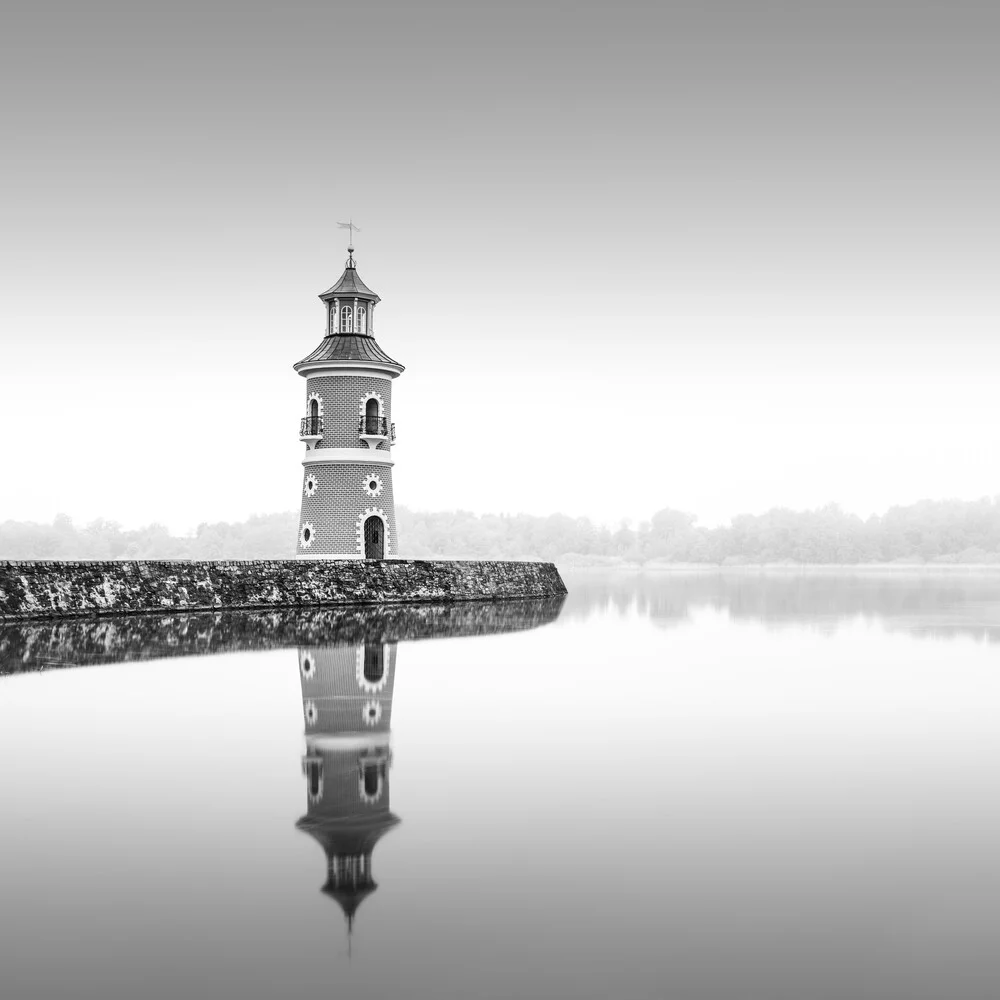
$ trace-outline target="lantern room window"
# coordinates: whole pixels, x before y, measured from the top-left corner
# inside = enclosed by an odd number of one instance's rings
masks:
[[[341,333],[353,333],[353,309],[349,306],[344,306],[341,310]]]

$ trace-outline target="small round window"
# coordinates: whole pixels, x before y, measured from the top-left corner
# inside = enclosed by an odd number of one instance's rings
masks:
[[[362,482],[362,486],[367,494],[372,497],[376,497],[380,495],[383,490],[383,483],[380,477],[377,473],[370,473]]]

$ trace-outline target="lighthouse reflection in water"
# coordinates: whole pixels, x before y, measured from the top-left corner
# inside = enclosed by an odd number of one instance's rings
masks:
[[[361,902],[377,889],[372,866],[373,853],[380,838],[401,821],[390,811],[389,774],[391,764],[390,729],[396,654],[395,642],[368,641],[357,644],[299,648],[298,654],[306,748],[303,763],[308,811],[296,824],[320,844],[326,856],[326,881],[321,890],[338,903],[346,918],[349,937]]]

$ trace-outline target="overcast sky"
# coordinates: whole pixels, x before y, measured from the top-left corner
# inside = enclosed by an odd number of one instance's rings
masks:
[[[130,526],[158,519],[181,531],[202,522],[299,507],[305,382],[290,368],[322,338],[321,292],[340,276],[347,242],[335,221],[354,216],[359,274],[384,298],[375,318],[379,344],[408,367],[394,387],[396,501],[418,509],[588,514],[600,520],[641,519],[665,505],[696,511],[707,523],[778,504],[804,508],[832,501],[863,514],[924,497],[1000,494],[1000,148],[1000,13],[988,3],[536,3],[34,3],[8,4],[0,32],[3,143],[0,232],[0,519],[115,518]]]

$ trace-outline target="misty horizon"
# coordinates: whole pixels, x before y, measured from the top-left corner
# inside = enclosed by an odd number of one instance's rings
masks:
[[[763,513],[734,515],[726,525],[705,526],[692,514],[664,507],[635,528],[623,522],[614,528],[557,513],[542,517],[524,514],[477,514],[466,511],[430,512],[396,508],[401,540],[398,558],[546,559],[577,565],[700,564],[722,566],[790,564],[925,564],[1000,565],[1000,495],[975,501],[923,501],[862,519],[833,504],[805,512],[776,507]],[[0,559],[283,559],[295,556],[294,533],[298,513],[291,511],[253,516],[243,522],[203,522],[189,535],[172,535],[164,525],[152,524],[130,530],[102,518],[79,527],[66,515],[58,515],[51,525],[10,521],[0,522]]]
[[[998,243],[1000,142],[990,122],[1000,81],[996,9],[962,2],[943,7],[875,2],[791,9],[770,5],[532,5],[529,32],[513,7],[385,3],[325,8],[291,2],[273,10],[216,2],[191,6],[20,6],[7,17],[0,72],[7,103],[2,268],[0,395],[0,519],[158,521],[176,532],[294,506],[299,495],[303,385],[290,367],[319,341],[324,313],[316,296],[342,272],[347,240],[334,221],[354,217],[359,274],[379,294],[378,343],[407,369],[395,388],[395,499],[414,508],[565,512],[603,522],[649,519],[659,497],[716,525],[737,511],[818,507],[833,500],[863,516],[944,493],[968,500],[997,494],[1000,444]],[[364,141],[319,124],[347,105],[366,123]],[[365,39],[364,44],[330,47],[330,37]]]

